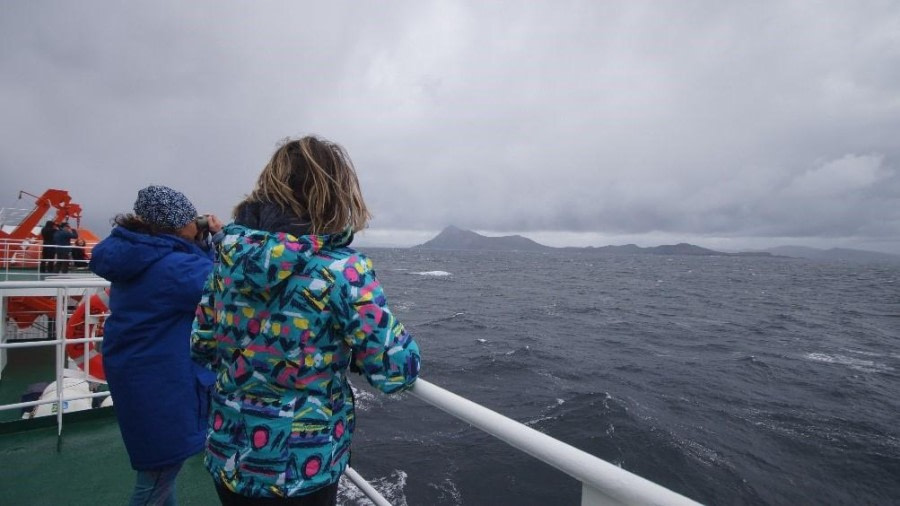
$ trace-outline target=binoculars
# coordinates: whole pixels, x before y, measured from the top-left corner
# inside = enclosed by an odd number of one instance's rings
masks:
[[[195,223],[197,227],[198,236],[204,237],[210,233],[209,226],[209,220],[207,216],[203,215],[195,218]]]

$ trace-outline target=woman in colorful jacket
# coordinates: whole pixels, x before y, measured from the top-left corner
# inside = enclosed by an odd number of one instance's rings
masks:
[[[190,340],[192,323],[205,281],[213,266],[212,254],[197,243],[201,236],[195,222],[197,212],[189,200],[181,193],[164,186],[150,186],[139,191],[132,214],[117,215],[111,235],[94,247],[89,266],[90,270],[111,282],[109,303],[110,315],[105,321],[102,351],[104,368],[124,443],[137,477],[130,505],[175,505],[175,479],[184,461],[204,448],[209,388],[213,381],[212,373],[191,361]],[[208,216],[209,230],[218,231],[223,224],[213,216]]]
[[[226,226],[219,252],[221,261],[212,274],[198,310],[193,339],[195,359],[210,366],[217,376],[211,399],[206,465],[213,477],[222,505],[255,504],[335,505],[339,478],[348,464],[351,437],[355,424],[354,402],[347,369],[363,373],[370,384],[386,393],[399,392],[413,385],[419,370],[419,347],[389,308],[369,258],[349,247],[354,232],[364,228],[369,217],[353,166],[341,146],[313,137],[283,142],[264,168],[252,193],[234,208],[234,222]]]

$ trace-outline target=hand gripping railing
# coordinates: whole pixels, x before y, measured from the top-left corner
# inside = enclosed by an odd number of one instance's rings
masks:
[[[409,392],[414,396],[439,408],[449,414],[482,430],[558,469],[582,482],[582,506],[614,504],[643,505],[694,505],[698,503],[661,486],[533,429],[467,399],[439,387],[419,378]]]

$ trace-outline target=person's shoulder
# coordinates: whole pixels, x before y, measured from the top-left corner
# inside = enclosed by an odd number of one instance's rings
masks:
[[[186,263],[211,263],[212,259],[207,251],[197,244],[193,242],[180,237],[169,235],[158,236],[165,245],[166,248],[171,248],[171,252],[166,256],[171,257],[172,261]]]
[[[374,269],[372,260],[365,254],[352,248],[346,247],[329,251],[330,262],[328,268],[339,283],[349,283],[350,285],[358,287],[370,284],[376,280],[376,275]]]
[[[361,262],[372,263],[368,256],[352,247],[346,246],[342,247],[332,248],[324,248],[318,252],[317,257],[318,257],[326,261],[340,263],[349,263]]]
[[[213,260],[197,246],[191,245],[178,247],[173,245],[172,249],[168,251],[161,251],[161,256],[157,262],[156,269],[160,278],[172,283],[177,283],[191,279],[197,276],[205,277],[212,270]]]

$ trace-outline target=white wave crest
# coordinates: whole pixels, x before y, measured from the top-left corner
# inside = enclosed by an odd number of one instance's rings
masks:
[[[443,502],[444,499],[449,499],[453,505],[462,505],[461,493],[459,491],[455,483],[450,478],[445,478],[441,483],[428,483],[428,486],[437,490],[439,494],[439,499]]]
[[[355,387],[351,383],[351,388],[353,393],[355,408],[357,411],[362,412],[367,411],[376,401],[376,396],[370,391]]]
[[[437,270],[436,271],[432,271],[412,272],[412,274],[420,275],[420,276],[443,277],[450,276],[451,274],[450,272]]]
[[[882,363],[876,362],[872,360],[867,360],[850,357],[843,355],[830,355],[823,353],[809,353],[804,356],[808,360],[816,362],[843,365],[855,370],[863,372],[888,372],[893,371],[893,368]]]
[[[880,353],[860,350],[853,349],[847,348],[843,348],[843,351],[859,355],[874,357],[884,357],[885,355],[884,353]]]

